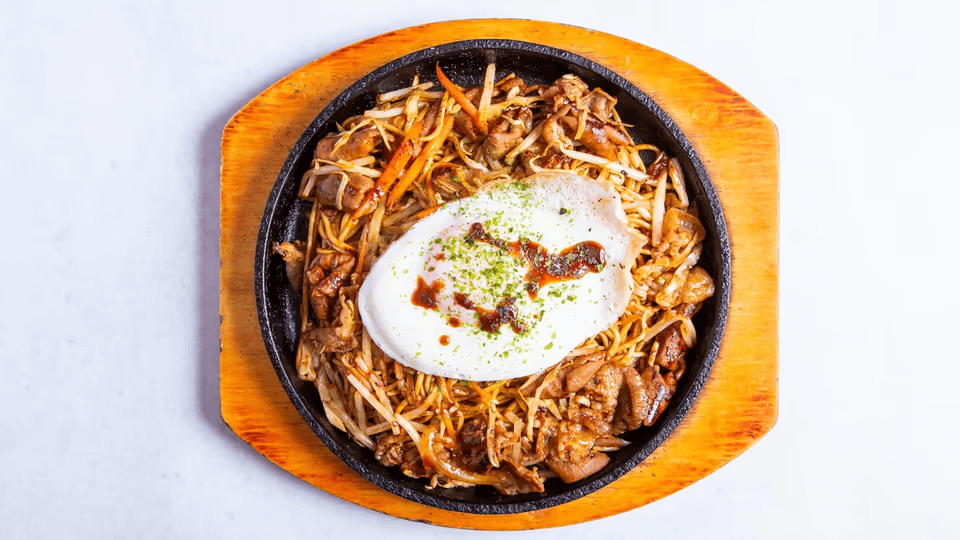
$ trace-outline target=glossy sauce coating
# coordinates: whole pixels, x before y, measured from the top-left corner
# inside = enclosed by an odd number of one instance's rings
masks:
[[[592,241],[581,242],[562,250],[558,253],[552,254],[541,245],[528,239],[522,238],[510,243],[487,234],[481,223],[473,223],[469,229],[468,240],[490,244],[506,251],[515,258],[523,261],[529,268],[524,280],[527,282],[526,289],[531,298],[535,298],[542,287],[547,284],[578,279],[588,272],[599,273],[606,263],[606,252],[599,243]]]
[[[527,331],[527,325],[517,318],[519,313],[515,305],[515,298],[507,297],[500,301],[496,307],[492,310],[481,307],[469,299],[465,293],[454,293],[454,301],[461,306],[478,314],[478,325],[481,330],[492,333],[497,333],[502,325],[509,324],[514,333],[521,334]]]
[[[411,298],[413,304],[426,309],[437,309],[437,295],[444,287],[443,281],[436,280],[429,286],[422,277],[418,276],[417,286]]]

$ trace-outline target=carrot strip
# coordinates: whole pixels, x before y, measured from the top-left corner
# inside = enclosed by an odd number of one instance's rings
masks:
[[[440,133],[428,142],[414,161],[406,170],[403,175],[395,185],[390,193],[387,203],[388,208],[392,207],[409,188],[422,172],[426,163],[440,148],[453,128],[453,116],[447,115],[442,126]]]
[[[368,244],[369,224],[363,226],[364,227],[360,237],[359,251],[357,259],[356,271],[353,277],[353,285],[360,285],[362,281],[363,270]]]
[[[471,119],[476,126],[484,135],[488,134],[486,123],[481,121],[478,110],[460,89],[449,79],[445,75],[442,71],[438,62],[436,66],[436,71],[439,81],[449,94],[454,98],[464,111]]]
[[[361,203],[351,217],[351,220],[356,220],[368,214],[374,210],[383,194],[389,190],[403,168],[411,159],[414,149],[414,141],[420,137],[424,126],[422,119],[415,122],[405,136],[373,187],[366,194]]]
[[[430,215],[437,211],[442,205],[435,206],[429,207],[416,213],[415,216],[417,219],[421,219]]]

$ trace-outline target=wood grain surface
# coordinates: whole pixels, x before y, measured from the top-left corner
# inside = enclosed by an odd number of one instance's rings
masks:
[[[220,390],[222,418],[239,437],[279,466],[316,487],[357,504],[398,517],[449,527],[506,530],[534,529],[579,523],[631,510],[671,494],[708,475],[743,452],[772,428],[777,416],[778,144],[776,126],[740,95],[702,71],[664,53],[613,35],[570,26],[528,20],[470,20],[434,23],[387,33],[332,52],[283,78],[244,106],[223,130],[221,179]],[[292,145],[325,104],[356,80],[385,63],[416,50],[448,42],[484,38],[520,39],[565,49],[595,61],[633,82],[671,116],[695,147],[715,184],[727,219],[733,255],[731,303],[724,340],[710,378],[690,412],[669,439],[633,471],[592,495],[554,508],[506,516],[462,514],[419,505],[388,493],[368,482],[330,453],[297,413],[279,383],[261,340],[254,299],[253,264],[258,228],[267,196]]]

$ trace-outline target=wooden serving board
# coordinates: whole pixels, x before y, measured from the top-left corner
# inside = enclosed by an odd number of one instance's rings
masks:
[[[777,416],[778,144],[776,126],[740,95],[700,70],[666,54],[616,36],[571,26],[527,20],[469,20],[435,23],[391,32],[337,50],[295,71],[260,94],[235,115],[223,130],[221,179],[220,388],[222,418],[238,436],[277,465],[318,488],[359,505],[402,518],[451,527],[499,530],[522,530],[575,524],[620,513],[665,497],[701,479],[742,453],[772,428]],[[390,494],[368,482],[330,453],[294,409],[279,382],[262,343],[254,299],[253,262],[259,224],[267,196],[288,153],[303,130],[331,99],[365,74],[405,54],[447,42],[484,38],[519,39],[568,50],[597,62],[628,79],[659,104],[683,130],[704,163],[720,197],[728,223],[733,256],[731,302],[723,344],[708,381],[690,412],[672,435],[637,468],[606,487],[582,499],[544,510],[504,516],[462,514],[420,505]]]

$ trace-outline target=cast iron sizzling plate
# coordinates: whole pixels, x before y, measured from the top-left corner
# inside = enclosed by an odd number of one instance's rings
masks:
[[[559,49],[513,40],[473,40],[446,44],[412,53],[380,68],[356,82],[325,107],[294,145],[268,198],[259,232],[254,265],[255,296],[263,339],[279,380],[302,417],[332,452],[370,482],[390,492],[419,503],[453,511],[486,514],[506,514],[537,510],[569,502],[599,489],[634,468],[670,435],[690,408],[708,376],[720,346],[730,297],[730,247],[719,199],[696,152],[670,117],[633,84],[593,61]],[[580,76],[591,88],[599,87],[618,99],[617,108],[624,122],[636,126],[629,131],[636,141],[651,142],[680,160],[691,200],[696,201],[707,235],[699,264],[713,276],[717,291],[694,318],[699,343],[687,354],[687,368],[670,403],[655,425],[622,435],[631,444],[610,454],[611,461],[602,471],[578,482],[564,485],[558,478],[545,481],[545,493],[502,496],[489,486],[427,490],[425,480],[405,477],[398,467],[383,467],[370,452],[328,422],[315,386],[298,378],[295,360],[298,340],[300,295],[289,287],[281,257],[271,254],[273,242],[305,239],[309,204],[296,198],[301,177],[310,166],[316,143],[327,133],[335,130],[335,124],[374,106],[376,94],[408,86],[415,75],[436,83],[435,66],[438,60],[448,77],[462,87],[481,86],[487,62],[496,62],[498,79],[513,71],[529,84],[551,83],[568,72]]]

